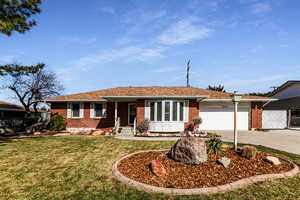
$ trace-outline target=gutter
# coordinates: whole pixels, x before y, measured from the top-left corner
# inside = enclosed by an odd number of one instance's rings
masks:
[[[271,98],[273,99],[242,99],[238,102],[250,102],[254,101],[267,102],[277,101],[279,99],[275,99]],[[203,102],[232,102],[232,99],[204,99]]]
[[[101,98],[115,98],[122,99],[126,98],[143,99],[153,99],[168,98],[175,99],[173,98],[180,99],[192,99],[207,98],[210,96],[208,95],[200,95],[196,96],[104,96]]]
[[[107,100],[105,99],[51,99],[47,100],[46,98],[45,102],[50,102],[48,103],[55,102],[107,102]]]

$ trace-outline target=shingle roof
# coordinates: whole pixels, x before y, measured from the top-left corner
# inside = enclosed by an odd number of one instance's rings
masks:
[[[76,94],[54,97],[46,99],[46,101],[65,100],[99,100],[104,98],[102,97],[111,96],[149,96],[147,97],[154,96],[183,96],[198,96],[207,95],[209,99],[231,99],[232,93],[227,93],[214,91],[200,88],[190,87],[169,87],[153,86],[148,87],[120,87],[100,90],[82,93]],[[242,95],[242,99],[271,99],[266,97],[246,95]]]
[[[1,109],[16,110],[24,110],[23,107],[15,104],[7,103],[9,102],[0,101],[0,111]]]

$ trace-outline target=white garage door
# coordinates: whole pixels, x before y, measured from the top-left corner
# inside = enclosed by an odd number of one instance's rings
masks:
[[[283,129],[287,127],[287,111],[285,110],[263,110],[262,115],[262,128],[267,129]]]
[[[199,110],[200,108],[199,116],[203,119],[203,123],[200,125],[200,129],[205,130],[233,130],[234,124],[234,120],[233,122],[234,116],[233,107],[232,103],[218,103],[220,104],[214,103],[210,103],[208,104],[203,102],[199,104]],[[239,106],[238,107],[237,121],[238,129],[241,130],[248,130],[249,124],[249,104],[243,104]]]

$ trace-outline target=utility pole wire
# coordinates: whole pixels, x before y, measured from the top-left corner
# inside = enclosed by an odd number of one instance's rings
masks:
[[[189,79],[190,79],[189,75],[190,71],[190,60],[188,60],[187,65],[187,67],[186,71],[187,69],[186,79],[187,83],[186,81],[186,86],[189,87],[190,87]]]

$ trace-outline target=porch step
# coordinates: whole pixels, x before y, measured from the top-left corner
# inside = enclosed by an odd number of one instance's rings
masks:
[[[133,128],[131,127],[120,127],[118,134],[118,135],[123,136],[133,136],[134,135],[133,130]]]

